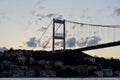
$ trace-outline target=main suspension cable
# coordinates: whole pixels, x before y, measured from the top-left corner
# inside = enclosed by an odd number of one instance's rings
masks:
[[[44,35],[52,23],[54,21],[51,20],[45,31],[44,31],[40,37],[37,41],[35,45],[32,50],[34,50],[37,45],[40,41],[41,39]]]
[[[82,23],[73,21],[67,20],[64,21],[68,22],[78,24],[91,26],[95,26],[102,27],[115,28],[120,28],[120,25],[102,25],[94,24]]]

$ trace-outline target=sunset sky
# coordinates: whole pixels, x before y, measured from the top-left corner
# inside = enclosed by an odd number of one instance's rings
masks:
[[[105,24],[114,25],[120,25],[120,0],[0,0],[0,49],[5,48],[10,49],[8,48],[21,49],[32,49],[34,43],[30,43],[30,41],[32,41],[36,42],[40,35],[42,33],[53,18],[57,18],[70,20],[74,21],[81,22],[96,24],[107,25]],[[95,55],[102,57],[110,58],[111,57],[120,58],[120,46],[116,46],[118,47],[115,47],[103,49],[91,51],[87,51],[88,54]],[[116,36],[119,37],[119,35]],[[118,38],[119,39],[120,41],[120,38]]]

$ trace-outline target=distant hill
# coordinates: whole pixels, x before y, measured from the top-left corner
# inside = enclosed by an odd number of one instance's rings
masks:
[[[9,50],[5,47],[1,47],[3,48],[0,48],[0,52],[5,52],[3,51]]]

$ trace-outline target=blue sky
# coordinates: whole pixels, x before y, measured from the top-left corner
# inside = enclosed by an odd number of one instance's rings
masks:
[[[29,40],[34,41],[39,38],[42,31],[40,31],[41,27],[43,30],[49,23],[52,19],[54,17],[58,17],[64,19],[80,22],[90,23],[97,24],[101,24],[120,25],[120,0],[0,0],[0,41],[0,45],[1,49],[3,47],[9,48],[8,49],[12,47],[16,49],[20,48],[23,49],[30,49],[32,48],[28,46],[27,43]],[[99,51],[100,52],[96,51],[86,52],[93,55],[97,55],[93,53],[95,53],[97,52],[98,56],[102,56],[109,57],[113,56],[114,57],[120,57],[119,52],[120,54],[120,47],[119,46],[117,47],[105,49],[106,50],[103,49]],[[117,56],[112,55],[112,52],[115,52]],[[34,44],[35,43],[30,43],[30,45]],[[106,53],[108,55],[106,55],[102,53]],[[51,18],[50,15],[50,14],[52,14]]]

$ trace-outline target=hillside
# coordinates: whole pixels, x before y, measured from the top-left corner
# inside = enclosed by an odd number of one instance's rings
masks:
[[[89,55],[82,52],[78,50],[67,50],[65,51],[58,51],[54,52],[54,53],[50,51],[51,52],[47,51],[49,52],[45,51],[35,51],[34,53],[34,57],[35,59],[39,59],[52,60],[57,61],[57,60],[65,62],[67,65],[67,63],[72,64],[77,64],[82,63],[82,60],[87,57],[93,57]]]
[[[33,53],[37,56],[34,56],[35,59],[39,59],[43,60],[41,59],[52,60],[57,61],[58,60],[62,61],[66,64],[72,65],[76,65],[85,64],[90,65],[94,64],[98,66],[100,65],[104,68],[109,68],[115,70],[120,70],[119,65],[120,67],[120,60],[118,59],[110,58],[112,59],[106,59],[102,57],[103,58],[99,57],[94,57],[90,55],[86,54],[82,52],[78,49],[74,50],[70,50],[62,51],[57,51],[53,53],[50,51],[51,52],[47,51],[49,52],[45,51],[36,51]],[[95,59],[95,63],[93,63],[87,60],[84,59],[87,58],[94,58]]]

